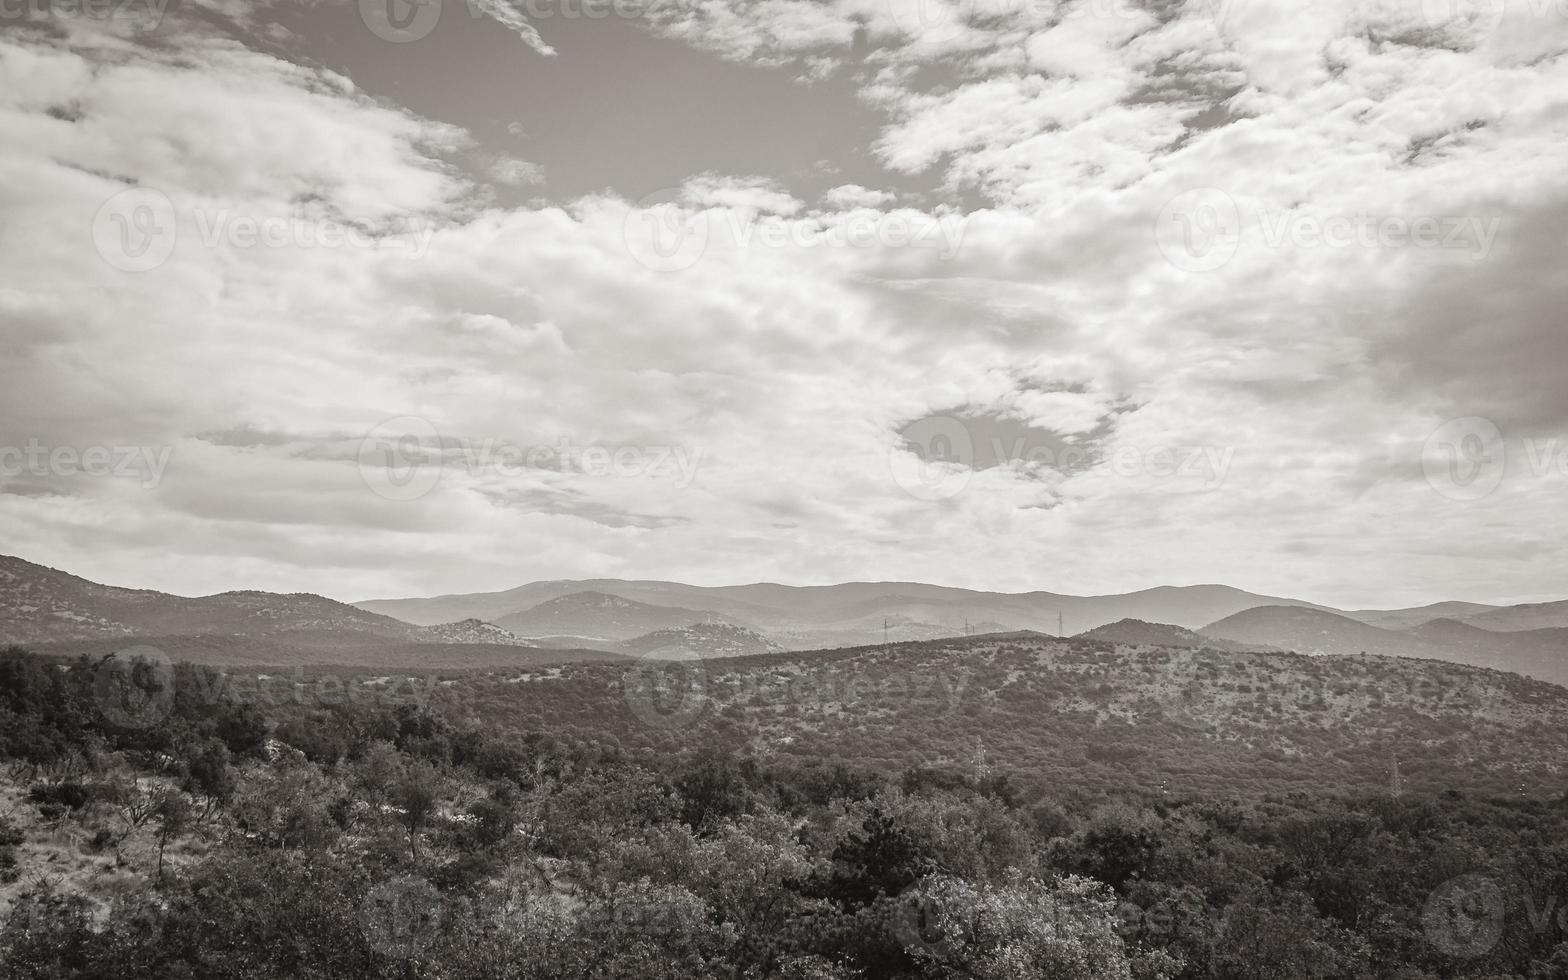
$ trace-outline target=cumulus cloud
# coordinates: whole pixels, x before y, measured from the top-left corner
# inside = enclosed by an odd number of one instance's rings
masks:
[[[892,193],[870,189],[857,184],[845,184],[830,189],[822,195],[822,203],[830,208],[841,210],[855,208],[880,208],[892,203],[897,198]]]
[[[706,52],[845,71],[887,125],[865,133],[866,157],[892,173],[808,192],[783,175],[694,174],[655,203],[626,188],[547,206],[494,207],[482,183],[531,184],[533,165],[480,148],[470,132],[360,92],[349,76],[176,12],[157,41],[86,20],[0,38],[0,309],[9,355],[0,367],[1,446],[45,451],[44,463],[0,474],[9,551],[113,581],[197,592],[229,587],[309,588],[349,597],[506,586],[527,578],[620,575],[711,581],[914,578],[993,588],[1104,591],[1210,579],[1333,602],[1522,598],[1568,571],[1559,550],[1531,547],[1559,525],[1562,479],[1539,439],[1568,434],[1559,366],[1568,70],[1546,24],[1512,6],[1501,21],[1414,22],[1391,6],[1269,4],[956,6],[921,29],[914,5],[708,2],[658,28]],[[1490,417],[1509,440],[1509,478],[1484,500],[1455,499],[1423,474],[1423,449],[1448,418]],[[978,460],[951,495],[909,483],[913,423],[955,418]],[[419,447],[424,466],[394,487],[360,464],[386,437]],[[69,473],[48,452],[98,448],[133,459],[124,476]],[[891,208],[898,181],[929,172],[941,182],[925,210]]]

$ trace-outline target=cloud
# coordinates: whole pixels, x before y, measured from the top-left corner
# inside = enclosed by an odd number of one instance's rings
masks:
[[[802,203],[774,181],[764,177],[728,177],[709,173],[695,177],[684,183],[681,189],[681,197],[699,207],[716,207],[763,212],[773,214],[790,215],[800,210]]]
[[[825,206],[837,210],[845,210],[855,208],[866,208],[877,209],[890,204],[897,198],[890,192],[873,190],[856,184],[846,184],[832,188],[823,194],[822,201]]]
[[[1360,6],[1212,5],[998,9],[969,5],[922,35],[901,5],[711,3],[660,28],[699,49],[800,67],[826,57],[887,120],[827,192],[783,176],[695,173],[669,194],[686,208],[638,207],[624,188],[553,204],[499,205],[484,183],[527,184],[536,172],[457,126],[364,94],[346,74],[177,11],[156,40],[81,20],[0,38],[0,305],[9,355],[0,366],[0,447],[170,451],[161,480],[28,469],[0,474],[0,512],[17,553],[112,581],[194,591],[246,586],[363,596],[502,587],[535,577],[622,575],[706,581],[914,578],[993,588],[1117,591],[1170,582],[1223,580],[1260,591],[1363,604],[1526,597],[1568,572],[1559,550],[1528,547],[1560,526],[1561,475],[1530,466],[1523,439],[1563,433],[1560,242],[1568,196],[1560,171],[1568,77],[1542,23],[1439,24],[1437,33]],[[1450,417],[1492,416],[1516,449],[1509,478],[1486,500],[1454,501],[1422,475],[1423,445]],[[908,484],[908,423],[946,413],[970,418],[990,456],[945,497]],[[434,452],[411,496],[361,464],[379,432]],[[1071,467],[1038,467],[1028,450],[1095,449]],[[170,249],[160,264],[135,267],[144,237]],[[1454,241],[1424,246],[1413,236],[1426,218]],[[914,173],[931,173],[942,186],[906,194]],[[1019,466],[990,446],[1024,446]],[[951,249],[922,236],[945,227]]]

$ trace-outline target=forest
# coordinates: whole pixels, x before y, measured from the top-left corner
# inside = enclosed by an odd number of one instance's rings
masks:
[[[139,661],[47,659],[12,647],[0,656],[0,976],[24,978],[516,978],[520,980],[889,980],[906,977],[993,980],[1568,979],[1568,799],[1557,784],[1499,791],[1460,773],[1446,788],[1438,765],[1414,782],[1328,784],[1319,770],[1299,787],[1241,778],[1226,792],[1213,772],[1200,785],[1107,776],[1073,780],[1061,769],[1009,765],[1010,754],[957,744],[944,759],[871,759],[818,738],[784,751],[697,723],[644,744],[592,726],[584,710],[553,726],[544,684],[513,683],[536,700],[496,723],[463,695],[505,696],[496,677],[445,678],[435,698],[241,698],[209,668]],[[730,702],[713,711],[737,724],[747,716]],[[1090,691],[1118,680],[1093,676]]]

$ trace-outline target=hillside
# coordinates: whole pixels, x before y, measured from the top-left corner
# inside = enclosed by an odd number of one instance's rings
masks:
[[[1408,629],[1442,618],[1461,619],[1501,608],[1480,603],[1461,601],[1446,601],[1423,606],[1397,609],[1345,611],[1345,616],[1376,627],[1397,630]]]
[[[1408,633],[1374,627],[1347,617],[1320,610],[1267,606],[1245,611],[1206,626],[1201,631],[1204,635],[1250,644],[1257,644],[1308,654],[1354,655],[1364,653],[1394,656],[1442,659],[1443,649]]]
[[[658,630],[683,626],[709,618],[713,614],[691,609],[654,605],[599,592],[577,592],[546,601],[526,610],[497,619],[495,624],[521,637],[566,635],[611,640],[625,640]]]
[[[0,641],[28,645],[67,641],[155,636],[208,635],[258,637],[305,631],[354,633],[389,639],[419,640],[418,627],[316,595],[241,591],[191,598],[144,590],[133,590],[100,585],[70,574],[9,557],[0,557]]]
[[[1560,628],[1568,628],[1568,600],[1522,604],[1490,609],[1483,612],[1457,617],[1467,624],[1488,630],[1503,631],[1515,631]]]
[[[1265,607],[1244,612],[1204,628],[1204,634],[1240,642],[1259,644],[1300,652],[1340,655],[1371,654],[1444,660],[1468,665],[1515,672],[1554,683],[1568,683],[1568,630],[1541,630],[1510,632],[1485,630],[1468,623],[1440,619],[1409,630],[1382,629],[1323,611]]]
[[[466,619],[461,621],[425,627],[420,631],[421,636],[429,642],[498,644],[520,646],[533,646],[500,626],[477,619]]]
[[[1466,662],[1508,670],[1553,683],[1568,685],[1568,628],[1539,629],[1512,631],[1494,631],[1450,619],[1438,619],[1411,630],[1413,635],[1441,646],[1452,653],[1449,659],[1465,658]]]
[[[979,638],[917,644],[628,668],[583,664],[533,673],[526,684],[498,675],[467,675],[436,695],[454,717],[480,718],[494,731],[546,729],[588,739],[612,735],[624,746],[669,753],[700,745],[775,755],[851,758],[889,769],[915,765],[969,766],[979,750],[990,763],[1061,787],[1161,786],[1176,790],[1268,792],[1292,788],[1387,787],[1394,760],[1411,789],[1556,787],[1568,762],[1568,690],[1510,674],[1433,661],[1132,647],[1088,640]]]
[[[784,652],[785,648],[762,634],[744,627],[725,623],[701,623],[681,627],[659,630],[622,642],[615,647],[618,651],[641,656],[687,658],[694,656],[705,658],[743,657]]]
[[[1101,641],[1129,646],[1142,646],[1180,648],[1208,648],[1222,651],[1269,650],[1277,649],[1258,645],[1250,645],[1207,635],[1169,624],[1151,623],[1133,619],[1126,619],[1081,633],[1075,638]]]
[[[1258,605],[1308,605],[1299,600],[1259,595],[1220,585],[1161,587],[1118,595],[1076,596],[1045,592],[999,593],[904,582],[866,582],[819,586],[790,586],[768,583],[739,586],[703,587],[658,581],[584,580],[538,582],[499,592],[419,598],[370,600],[356,603],[359,608],[421,625],[472,617],[497,622],[549,602],[583,592],[612,595],[648,605],[711,611],[714,615],[758,629],[791,650],[856,645],[880,641],[883,621],[905,628],[891,639],[914,640],[963,634],[967,622],[972,632],[1032,629],[1056,633],[1060,624],[1078,632],[1127,618],[1175,624],[1192,629]]]

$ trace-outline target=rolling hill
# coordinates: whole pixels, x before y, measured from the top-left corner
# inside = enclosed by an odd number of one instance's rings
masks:
[[[1262,607],[1237,614],[1202,629],[1203,634],[1244,643],[1258,644],[1304,653],[1343,655],[1368,654],[1442,660],[1520,673],[1541,680],[1568,685],[1568,628],[1511,632],[1491,631],[1451,619],[1439,619],[1408,630],[1385,629],[1323,611],[1281,607]]]
[[[525,641],[492,624],[471,620],[420,627],[317,595],[236,591],[197,598],[100,585],[73,575],[11,557],[0,557],[0,645],[13,644],[53,654],[108,654],[132,645],[154,646],[172,658],[210,665],[326,665],[398,668],[463,665],[473,667],[569,660],[583,655],[557,652],[546,657]]]
[[[152,636],[219,635],[250,638],[300,632],[339,632],[410,641],[420,639],[420,628],[391,617],[373,613],[317,595],[239,591],[194,598],[100,585],[64,572],[9,557],[0,557],[0,640],[24,645],[68,641]]]
[[[1132,619],[1126,619],[1081,633],[1075,638],[1101,641],[1128,646],[1142,646],[1176,648],[1206,648],[1232,652],[1245,651],[1262,652],[1277,651],[1278,648],[1255,644],[1247,644],[1204,634],[1169,624],[1150,623]]]
[[[666,657],[686,659],[692,656],[704,658],[742,657],[784,652],[785,648],[756,631],[734,624],[709,622],[659,630],[616,644],[613,649],[629,654],[648,657]]]
[[[1056,633],[1060,627],[1081,631],[1128,618],[1173,624],[1192,629],[1258,605],[1298,605],[1320,608],[1294,599],[1259,595],[1220,585],[1161,587],[1121,595],[1075,596],[1046,592],[996,593],[904,582],[852,583],[824,586],[755,585],[704,587],[657,581],[586,580],[537,582],[501,592],[358,602],[357,608],[423,625],[472,617],[499,623],[522,635],[570,634],[601,635],[576,628],[556,630],[534,618],[512,619],[547,602],[586,592],[683,611],[665,626],[699,621],[704,614],[753,627],[791,650],[854,645],[881,641],[884,621],[890,624],[889,639],[916,640],[964,634],[967,623],[970,633],[1028,629]]]
[[[1456,617],[1467,624],[1488,630],[1499,631],[1516,631],[1561,628],[1568,628],[1568,600],[1523,604],[1492,608],[1482,612]]]
[[[1376,627],[1390,629],[1409,629],[1437,619],[1446,618],[1461,619],[1500,608],[1480,603],[1457,601],[1448,601],[1423,606],[1399,609],[1346,611],[1342,615]]]
[[[566,635],[607,640],[625,640],[658,630],[680,627],[713,618],[715,614],[691,609],[650,604],[607,593],[587,591],[566,594],[496,620],[497,625],[521,637]]]
[[[436,701],[458,717],[477,717],[494,731],[552,730],[592,738],[612,737],[629,749],[671,754],[702,746],[807,762],[846,757],[890,771],[924,766],[973,768],[990,765],[1059,787],[1265,793],[1332,788],[1387,792],[1396,777],[1410,790],[1478,789],[1553,793],[1568,762],[1568,690],[1512,674],[1437,661],[1379,657],[1325,657],[1123,645],[1084,639],[976,637],[878,647],[733,658],[669,667],[659,684],[660,668],[581,664],[530,673],[526,685],[514,675],[468,674],[438,691]]]
[[[1204,635],[1247,644],[1254,644],[1307,654],[1353,655],[1366,653],[1390,656],[1442,659],[1442,648],[1405,632],[1378,628],[1348,617],[1321,610],[1274,606],[1263,606],[1241,612],[1204,627],[1201,631]]]

